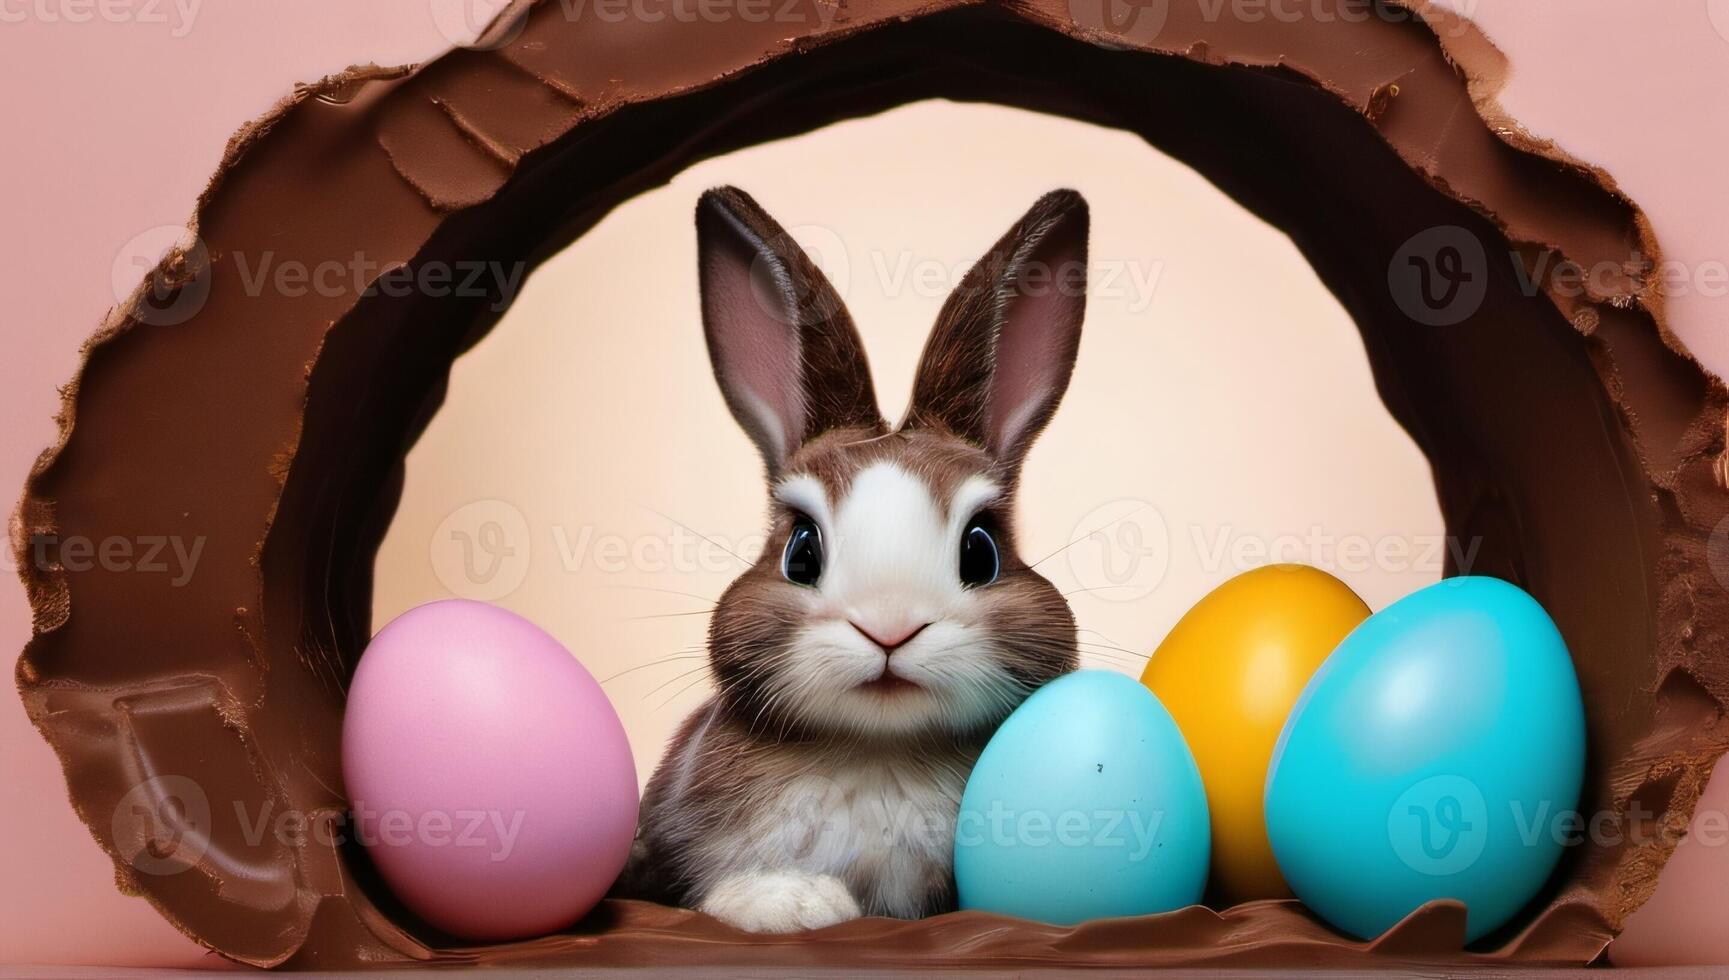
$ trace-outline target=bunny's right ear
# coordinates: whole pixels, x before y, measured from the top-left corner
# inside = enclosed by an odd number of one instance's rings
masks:
[[[790,236],[745,193],[730,186],[707,191],[696,206],[704,329],[714,370],[729,409],[759,448],[772,478],[801,443],[831,428],[860,427],[880,431],[883,427],[861,342],[842,301],[824,275]]]
[[[1073,190],[1058,190],[1042,196],[967,274],[943,307],[922,356],[905,429],[940,428],[982,446],[1011,468],[1016,468],[1032,441],[1048,422],[1069,383],[1077,355],[1085,307],[1089,217],[1085,200]]]

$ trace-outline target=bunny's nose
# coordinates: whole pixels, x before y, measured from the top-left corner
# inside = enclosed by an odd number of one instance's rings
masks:
[[[930,624],[926,622],[898,621],[883,621],[866,624],[855,618],[850,620],[851,625],[861,634],[883,649],[885,653],[892,653],[923,631]]]

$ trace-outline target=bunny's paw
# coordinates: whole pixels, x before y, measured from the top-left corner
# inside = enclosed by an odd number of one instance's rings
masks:
[[[781,934],[821,928],[857,918],[861,915],[860,907],[842,882],[833,876],[792,871],[765,871],[730,876],[719,881],[699,905],[699,910],[744,931]]]

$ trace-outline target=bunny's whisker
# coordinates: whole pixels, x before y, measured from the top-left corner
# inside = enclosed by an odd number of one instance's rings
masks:
[[[639,671],[682,661],[699,660],[707,661],[707,655],[699,650],[681,651],[681,652],[627,668],[600,680],[601,685],[607,684],[628,675]]]
[[[1142,503],[1124,514],[1110,521],[1104,523],[1084,533],[1052,552],[1032,563],[1029,567],[1036,568],[1055,557],[1062,554],[1071,548],[1139,513],[1151,505]]]
[[[695,668],[684,670],[663,682],[643,695],[642,699],[646,700],[670,686],[695,675],[707,673],[709,669],[709,665],[705,663]]]
[[[1077,645],[1084,650],[1092,650],[1103,651],[1120,654],[1126,657],[1142,661],[1151,660],[1151,655],[1136,652],[1113,644],[1108,644],[1091,641],[1078,641]]]
[[[686,693],[703,683],[704,678],[700,678],[692,682],[681,688],[665,699],[654,707],[653,711],[657,712],[664,709]]]
[[[1098,646],[1102,646],[1145,659],[1150,659],[1151,654],[1142,654],[1125,646],[1106,634],[1094,628],[1084,628],[1078,628],[1077,633],[1088,633],[1101,638],[1096,641],[1078,641]]]
[[[704,540],[740,562],[747,569],[756,563],[744,558],[713,537],[703,533],[676,519],[654,508],[648,507],[650,512]]]
[[[1079,588],[1064,592],[1064,597],[1069,598],[1076,595],[1118,591],[1135,587],[1128,585],[1108,585]]]
[[[628,584],[608,584],[600,587],[608,589],[642,591],[682,597],[696,599],[708,604],[712,608],[718,604],[719,600],[705,595],[660,587]]]

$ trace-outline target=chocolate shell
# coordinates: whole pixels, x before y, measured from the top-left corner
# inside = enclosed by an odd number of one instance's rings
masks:
[[[1203,965],[1340,967],[1501,962],[1588,964],[1648,893],[1714,762],[1728,747],[1725,565],[1710,552],[1723,520],[1724,386],[1667,341],[1647,280],[1657,254],[1636,210],[1607,180],[1487,115],[1500,57],[1464,20],[1347,0],[1269,6],[1281,14],[1242,19],[1208,0],[1122,5],[1109,0],[777,0],[721,7],[727,15],[619,20],[599,5],[546,2],[510,15],[484,41],[410,72],[359,68],[310,86],[237,137],[197,211],[195,244],[173,254],[100,332],[65,400],[61,440],[36,467],[12,530],[36,619],[17,677],[29,714],[63,761],[73,806],[115,861],[119,880],[200,942],[246,964],[333,968],[415,963],[914,968]],[[338,751],[345,685],[368,638],[372,558],[399,496],[405,453],[440,402],[450,362],[495,323],[494,298],[399,288],[403,275],[477,261],[535,266],[627,198],[707,156],[931,96],[1007,103],[1130,130],[1190,165],[1293,239],[1360,326],[1383,400],[1430,459],[1450,535],[1479,547],[1471,570],[1520,583],[1552,611],[1575,656],[1590,725],[1586,807],[1616,831],[1570,849],[1549,887],[1512,927],[1466,951],[1458,906],[1426,906],[1372,944],[1344,939],[1290,901],[1054,928],[966,912],[920,922],[858,921],[811,936],[760,942],[691,912],[612,902],[568,934],[504,947],[463,948],[395,906],[357,845],[340,841],[345,806]],[[380,278],[293,296],[249,284],[240,258],[270,253],[282,262],[364,262]],[[161,539],[201,547],[195,573],[183,581],[101,561],[101,544]],[[287,838],[255,829],[283,812],[309,816],[306,832]],[[837,195],[858,177],[832,174]]]

